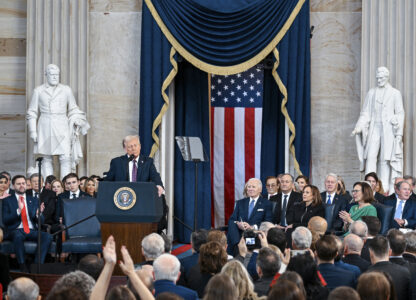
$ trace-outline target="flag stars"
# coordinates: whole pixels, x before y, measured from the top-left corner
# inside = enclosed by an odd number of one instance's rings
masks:
[[[235,94],[234,91],[231,91],[230,94],[232,96],[236,95]]]
[[[238,89],[236,90],[241,90],[241,86],[239,85],[238,84],[236,88]]]
[[[250,87],[250,90],[254,90],[254,86],[252,84]]]
[[[215,102],[215,97],[211,97],[211,102]]]
[[[225,104],[226,103],[228,102],[228,98],[226,96],[224,99]]]
[[[224,85],[224,90],[228,90],[228,85]]]
[[[215,89],[215,85],[212,85],[211,88],[213,91]]]
[[[223,81],[220,79],[218,79],[217,82],[219,84]]]
[[[217,94],[219,96],[221,96],[222,92],[221,94],[221,91],[218,91]]]
[[[249,76],[251,77],[249,78],[254,78],[254,74],[252,73],[251,72]]]
[[[241,98],[239,97],[237,97],[236,100],[239,104],[241,102]]]
[[[242,76],[241,73],[238,73],[237,76],[239,78]]]
[[[230,80],[231,84],[234,84],[236,82],[234,81],[236,80],[232,79]]]
[[[258,90],[256,93],[257,98],[258,97],[262,96],[261,95],[261,94]]]
[[[257,68],[256,69],[257,72],[261,72],[261,70],[259,67]]]
[[[243,93],[243,96],[247,96],[247,92],[245,90]]]
[[[254,101],[255,100],[251,97],[249,101],[251,102],[249,103],[253,103]]]
[[[257,79],[256,82],[257,84],[261,84],[261,80],[259,79]]]
[[[247,84],[248,81],[245,79],[243,81],[244,84]]]

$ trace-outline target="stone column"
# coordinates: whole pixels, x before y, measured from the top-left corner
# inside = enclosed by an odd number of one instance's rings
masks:
[[[416,110],[415,99],[416,83],[416,24],[415,20],[416,12],[416,2],[413,0],[402,0],[398,1],[386,0],[379,0],[375,1],[363,0],[362,17],[361,82],[361,94],[362,104],[368,90],[376,85],[375,73],[378,66],[386,66],[390,72],[390,81],[393,87],[401,91],[403,99],[405,112],[405,122],[403,142],[404,142],[404,174],[415,174],[416,168],[416,148],[414,144],[416,141],[416,133],[414,130],[414,117]]]
[[[88,1],[82,0],[31,0],[27,2],[27,54],[26,77],[26,92],[27,105],[29,104],[35,87],[44,83],[45,81],[44,71],[46,66],[51,63],[56,64],[61,69],[61,83],[68,85],[72,88],[75,97],[80,108],[88,114],[87,106],[88,42]],[[33,143],[27,135],[27,162],[26,167],[34,166],[33,147]],[[84,136],[81,141],[84,154],[84,158],[78,166],[78,174],[86,174],[86,137]]]

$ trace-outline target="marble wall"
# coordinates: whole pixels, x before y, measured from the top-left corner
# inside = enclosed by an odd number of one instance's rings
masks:
[[[141,29],[141,0],[125,0],[121,1],[105,0],[89,0],[89,57],[88,118],[92,127],[88,135],[88,173],[100,175],[109,169],[110,158],[124,154],[121,144],[123,136],[130,134],[138,134],[139,103],[140,59]]]
[[[322,189],[326,173],[331,172],[338,174],[344,178],[348,190],[352,190],[352,184],[360,179],[359,166],[355,144],[355,139],[349,136],[360,113],[360,72],[361,50],[361,0],[311,0],[311,12],[310,25],[314,26],[313,37],[311,41],[311,72],[312,76],[311,89],[312,166],[311,177],[314,184]]]
[[[25,173],[25,151],[26,143],[25,120],[26,100],[25,95],[26,73],[26,0],[2,0],[0,3],[0,107],[0,170],[8,170],[13,175]]]

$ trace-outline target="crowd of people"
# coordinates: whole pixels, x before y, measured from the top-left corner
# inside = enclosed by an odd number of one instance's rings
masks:
[[[295,179],[289,174],[268,177],[265,183],[267,194],[262,195],[262,181],[254,178],[247,181],[244,192],[246,198],[237,201],[227,228],[194,231],[191,236],[192,254],[180,260],[171,254],[172,241],[164,235],[152,233],[140,241],[145,262],[133,262],[126,248],[121,246],[122,260],[118,261],[116,255],[116,237],[110,237],[103,248],[102,258],[95,255],[88,255],[82,258],[78,265],[79,270],[67,274],[55,283],[46,299],[257,299],[358,299],[416,299],[416,197],[413,191],[416,180],[410,176],[395,179],[395,192],[385,196],[376,173],[366,174],[365,181],[355,182],[351,196],[341,178],[334,174],[328,174],[325,179],[325,191],[320,192],[304,175]],[[51,239],[49,233],[59,230],[63,221],[62,199],[95,196],[99,177],[80,178],[74,173],[68,174],[62,182],[50,176],[43,182],[36,173],[27,179],[20,174],[10,179],[8,172],[1,172],[0,177],[0,193],[4,231],[0,231],[0,240],[4,238],[12,240],[17,250],[15,256],[21,271],[28,271],[24,247],[18,244],[28,239],[37,240],[37,217],[41,217],[42,229],[42,249],[41,262],[44,262]],[[8,258],[2,255],[0,261],[1,265],[0,280],[8,299],[37,299],[40,291],[35,282],[23,276],[9,283],[8,264]],[[108,290],[113,270],[117,262],[128,278],[128,286],[117,286]],[[382,223],[377,213],[379,207],[392,207],[392,215],[389,221],[387,234],[381,235]],[[38,212],[38,201],[40,196],[43,202]],[[29,222],[22,222],[23,213]],[[12,194],[14,201],[6,201]],[[17,212],[18,218],[11,218]]]

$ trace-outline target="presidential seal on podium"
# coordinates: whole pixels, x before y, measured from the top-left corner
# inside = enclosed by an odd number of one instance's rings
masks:
[[[117,189],[115,193],[114,194],[114,203],[119,209],[124,210],[128,210],[132,208],[135,205],[136,201],[136,195],[133,189],[126,187],[122,187],[118,189]]]

